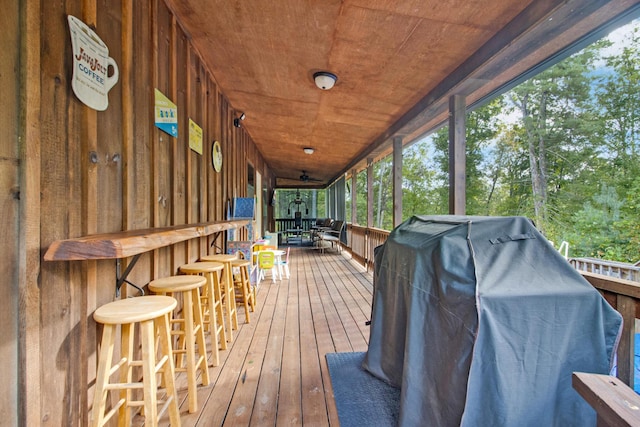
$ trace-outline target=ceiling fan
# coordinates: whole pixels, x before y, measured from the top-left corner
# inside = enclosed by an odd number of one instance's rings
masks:
[[[313,178],[310,177],[306,172],[307,171],[302,170],[302,175],[300,175],[300,181],[305,182],[320,182],[321,180]]]

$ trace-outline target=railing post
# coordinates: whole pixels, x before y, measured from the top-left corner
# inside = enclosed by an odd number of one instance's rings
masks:
[[[364,250],[365,268],[368,273],[369,270],[370,256],[369,251],[370,253],[369,234],[369,228],[366,228],[364,234],[363,238],[364,242]]]
[[[617,296],[616,310],[623,316],[623,327],[622,336],[618,347],[617,358],[617,376],[632,389],[634,388],[634,360],[635,356],[634,352],[635,342],[635,322],[636,304],[634,298],[620,294],[619,293]]]

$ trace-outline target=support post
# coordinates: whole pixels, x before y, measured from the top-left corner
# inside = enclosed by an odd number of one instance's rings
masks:
[[[357,170],[354,168],[351,173],[351,201],[352,199],[351,208],[351,224],[357,224],[357,190],[356,192],[357,186]]]
[[[402,168],[403,164],[402,151],[402,145],[403,139],[400,135],[393,138],[393,162],[392,166],[393,182],[393,224],[394,228],[401,224],[402,220]]]
[[[452,95],[449,100],[449,213],[456,215],[464,215],[466,208],[466,112],[465,97],[461,95]]]
[[[367,162],[367,228],[373,227],[373,207],[374,203],[373,196],[374,198],[373,189],[373,159],[368,157]]]

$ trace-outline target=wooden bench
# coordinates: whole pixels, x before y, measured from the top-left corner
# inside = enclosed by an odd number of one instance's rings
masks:
[[[629,387],[619,379],[613,376],[578,372],[574,372],[572,376],[572,386],[595,410],[597,414],[597,427],[603,427],[640,426],[640,397]]]

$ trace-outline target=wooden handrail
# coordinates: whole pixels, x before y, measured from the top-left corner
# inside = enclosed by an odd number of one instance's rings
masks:
[[[247,220],[235,220],[181,225],[166,227],[132,230],[110,233],[91,235],[77,238],[53,241],[44,256],[44,260],[49,261],[91,260],[102,259],[116,259],[129,257],[194,238],[203,237],[225,230],[246,226]]]
[[[572,384],[574,389],[593,407],[597,414],[597,427],[620,426],[638,426],[640,423],[640,397],[629,387],[617,378],[610,376],[579,372],[572,373]]]
[[[640,283],[633,281],[585,271],[579,271],[582,276],[596,288],[605,291],[628,296],[636,299],[640,299]]]

